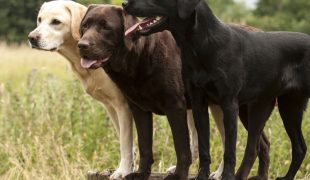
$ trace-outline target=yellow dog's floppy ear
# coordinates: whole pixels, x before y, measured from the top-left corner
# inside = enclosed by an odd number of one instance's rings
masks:
[[[178,13],[180,18],[184,19],[190,16],[194,11],[196,7],[200,1],[201,0],[178,0],[177,3]]]
[[[78,41],[80,38],[80,25],[83,18],[86,12],[87,8],[84,6],[80,4],[73,2],[68,1],[65,5],[71,15],[71,33],[73,38]]]

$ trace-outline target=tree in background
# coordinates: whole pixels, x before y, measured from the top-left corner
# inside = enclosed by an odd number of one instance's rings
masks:
[[[111,0],[76,0],[76,2],[83,4],[87,6],[90,4],[99,4],[106,3],[110,4],[111,2]]]
[[[31,29],[35,26],[36,22],[36,16],[38,11],[38,7],[42,4],[43,0],[22,0],[24,1],[16,0],[12,0],[8,1],[4,0],[1,0],[0,12],[0,17],[1,21],[0,28],[0,40],[5,40],[11,42],[20,42],[26,39],[25,36],[29,31]]]
[[[246,8],[245,3],[244,3],[241,1],[236,2],[235,0],[207,0],[207,1],[215,15],[225,22],[238,23],[244,23],[247,21],[246,20],[251,13],[251,11],[250,10]]]
[[[27,40],[27,36],[30,31],[36,27],[36,18],[41,5],[46,1],[44,0],[0,0],[0,20],[1,18],[0,27],[0,40],[3,41],[18,43],[24,42]],[[93,3],[110,3],[110,0],[78,0],[77,2],[87,5]]]
[[[310,12],[309,14],[310,6],[310,0],[260,0],[257,5],[257,8],[254,10],[252,18],[248,19],[248,23],[257,27],[261,27],[265,30],[279,30],[294,31],[298,31],[310,34]]]

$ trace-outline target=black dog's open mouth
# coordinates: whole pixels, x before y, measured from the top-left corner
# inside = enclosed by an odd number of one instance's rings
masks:
[[[81,66],[86,69],[96,69],[102,66],[106,63],[107,63],[111,56],[110,54],[106,56],[97,60],[93,59],[83,58],[81,58]]]
[[[148,17],[144,19],[140,22],[137,23],[128,29],[125,33],[125,37],[126,37],[134,33],[146,34],[150,32],[151,30],[156,29],[160,27],[167,21],[168,21],[168,17],[161,16],[157,16],[155,17]]]

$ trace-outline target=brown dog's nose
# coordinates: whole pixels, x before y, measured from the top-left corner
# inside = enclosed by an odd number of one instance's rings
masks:
[[[79,41],[78,45],[79,49],[83,50],[87,50],[90,46],[90,43],[86,41]]]

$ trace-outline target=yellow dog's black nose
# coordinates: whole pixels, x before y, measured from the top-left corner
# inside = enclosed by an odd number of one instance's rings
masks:
[[[38,45],[38,44],[40,37],[39,35],[29,33],[31,34],[28,35],[28,39],[31,45],[37,47]]]

